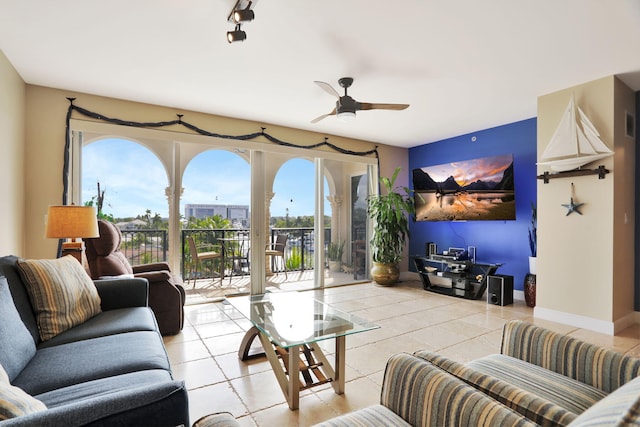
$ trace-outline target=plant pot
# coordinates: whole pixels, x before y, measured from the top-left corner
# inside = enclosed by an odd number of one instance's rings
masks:
[[[340,261],[334,261],[330,260],[329,262],[328,260],[329,270],[331,272],[340,272],[342,269],[342,262]]]
[[[537,269],[537,257],[531,257],[530,255],[529,260],[529,273],[534,275],[537,274],[536,267]]]
[[[400,276],[400,272],[397,264],[390,264],[374,262],[373,261],[371,269],[371,277],[374,282],[379,285],[386,286],[392,285],[397,282]]]
[[[536,303],[536,275],[530,273],[525,275],[524,284],[524,288],[525,300],[527,307],[535,307]]]

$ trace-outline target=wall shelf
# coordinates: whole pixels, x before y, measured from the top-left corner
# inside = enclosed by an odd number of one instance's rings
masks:
[[[605,177],[610,171],[602,165],[595,169],[582,169],[556,173],[552,174],[548,172],[544,172],[543,174],[537,176],[537,179],[542,179],[546,185],[550,179],[591,175],[598,175],[598,179],[604,179]]]

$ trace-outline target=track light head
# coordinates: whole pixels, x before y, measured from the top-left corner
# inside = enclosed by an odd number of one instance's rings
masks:
[[[246,32],[245,32],[241,30],[241,26],[240,24],[236,25],[236,26],[234,31],[231,31],[227,32],[227,39],[229,43],[231,43],[239,41],[244,41],[246,38]]]
[[[236,10],[232,13],[233,20],[236,23],[247,22],[252,21],[255,17],[254,11],[248,8],[244,9]]]

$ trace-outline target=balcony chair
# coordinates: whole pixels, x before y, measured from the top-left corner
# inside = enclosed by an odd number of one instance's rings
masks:
[[[172,273],[169,266],[166,262],[162,262],[132,266],[120,249],[122,235],[118,227],[108,221],[98,220],[98,224],[100,237],[85,239],[87,260],[92,279],[98,279],[102,277],[125,276],[133,276],[147,279],[149,283],[149,305],[155,315],[160,331],[164,335],[178,334],[183,327],[184,315],[185,292],[180,278]]]
[[[274,243],[267,245],[265,252],[266,256],[271,256],[273,261],[274,261],[273,265],[275,266],[275,259],[280,257],[285,275],[285,280],[288,280],[287,274],[287,270],[285,254],[285,250],[288,239],[288,235],[284,234],[280,234],[276,236],[276,240]]]
[[[223,257],[225,264],[229,265],[229,284],[231,284],[234,275],[244,275],[250,273],[250,257],[249,234],[243,231],[235,233],[234,237],[217,239],[222,243]],[[223,272],[225,267],[223,266]]]
[[[190,253],[191,257],[191,264],[194,268],[194,274],[189,277],[193,276],[194,280],[193,288],[195,288],[196,283],[198,276],[198,268],[201,263],[205,261],[211,261],[211,267],[212,281],[214,276],[214,267],[216,259],[220,260],[222,255],[220,252],[212,251],[207,251],[199,252],[197,246],[193,237],[189,236],[187,239]],[[220,279],[222,283],[222,274],[220,274]]]

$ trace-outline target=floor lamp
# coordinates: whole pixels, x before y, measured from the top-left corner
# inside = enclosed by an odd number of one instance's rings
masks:
[[[99,237],[99,233],[97,221],[97,208],[89,206],[63,205],[48,206],[46,233],[46,238],[71,239],[63,242],[61,256],[72,255],[84,266],[84,242],[78,238],[92,238]]]

